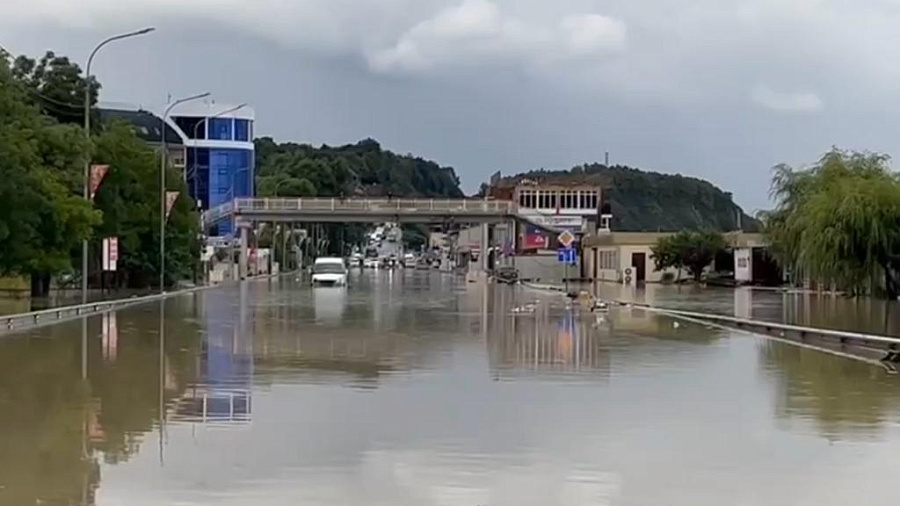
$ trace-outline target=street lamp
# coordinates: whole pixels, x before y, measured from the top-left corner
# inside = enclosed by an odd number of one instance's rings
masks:
[[[200,201],[197,197],[197,190],[198,192],[196,174],[198,169],[197,150],[198,148],[196,142],[198,139],[200,125],[207,125],[210,120],[235,112],[247,106],[247,102],[222,111],[212,116],[203,118],[203,119],[195,124],[192,138],[195,142],[194,150],[194,163],[190,174],[194,174],[195,179],[194,184],[194,197],[199,203]],[[186,173],[186,179],[187,177],[187,171]],[[208,141],[208,134],[207,136],[206,135]]]
[[[278,196],[278,190],[282,184],[289,180],[287,178],[283,179],[282,179],[276,183],[276,184],[273,191],[273,196],[277,198]]]
[[[100,49],[112,42],[128,38],[144,35],[154,31],[154,27],[149,27],[143,29],[110,37],[99,43],[93,50],[90,55],[86,65],[84,107],[84,129],[86,138],[89,144],[91,143],[90,130],[90,98],[92,86],[91,71],[92,61]],[[88,273],[88,240],[84,239],[82,245],[82,304],[87,303]],[[86,201],[89,200],[90,156],[86,156],[84,164],[83,185],[83,196]]]
[[[165,234],[166,212],[166,189],[165,185],[168,156],[166,138],[166,121],[169,114],[173,108],[183,103],[204,98],[210,95],[209,91],[204,93],[195,95],[176,100],[167,107],[161,119],[161,140],[162,150],[161,154],[160,189],[160,246],[159,250],[160,262],[160,293],[164,293],[165,261]]]

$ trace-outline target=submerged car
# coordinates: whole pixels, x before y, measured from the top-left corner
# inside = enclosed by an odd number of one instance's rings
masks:
[[[347,283],[347,276],[348,272],[343,259],[334,257],[317,258],[312,269],[312,284],[315,285],[345,286]]]

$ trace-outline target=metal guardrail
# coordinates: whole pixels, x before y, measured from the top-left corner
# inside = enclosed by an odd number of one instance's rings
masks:
[[[847,345],[875,349],[887,354],[880,360],[883,362],[900,363],[900,338],[888,336],[815,327],[806,327],[797,325],[757,320],[717,314],[683,310],[653,306],[649,304],[618,300],[606,300],[606,302],[620,306],[633,307],[668,315],[698,321],[712,322],[721,325],[751,331],[755,330],[770,333],[779,332],[778,337],[785,338],[791,335],[796,336],[801,342],[805,339],[812,337],[824,338],[823,342],[830,339],[841,345]],[[557,286],[528,283],[525,285],[535,289],[554,291],[565,293],[565,290]]]
[[[404,215],[431,215],[438,213],[463,216],[470,215],[495,215],[502,216],[514,214],[516,210],[515,204],[510,201],[480,200],[472,199],[392,199],[382,198],[376,199],[342,198],[239,198],[211,209],[203,213],[203,222],[208,225],[232,215],[257,212],[314,212],[391,214]]]
[[[855,342],[877,344],[889,350],[900,350],[900,338],[814,327],[807,327],[789,324],[764,321],[707,313],[657,307],[644,304],[629,303],[615,300],[617,304],[626,305],[689,318],[727,323],[737,327],[763,329],[769,332],[776,330],[793,333],[801,337],[808,336],[820,336],[833,338],[842,343]]]
[[[0,334],[56,323],[85,316],[100,314],[129,306],[166,298],[224,286],[224,284],[201,286],[157,294],[104,301],[98,301],[85,304],[71,305],[19,314],[0,316]],[[251,280],[267,279],[291,273],[279,273],[281,274],[255,276],[246,279]]]
[[[131,305],[160,299],[173,295],[186,293],[207,287],[200,287],[176,292],[133,297],[126,299],[93,302],[85,304],[72,305],[12,315],[0,316],[0,333],[65,321],[66,320],[94,314],[99,314]]]

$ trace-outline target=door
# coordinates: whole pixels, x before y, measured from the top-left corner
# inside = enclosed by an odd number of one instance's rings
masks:
[[[635,270],[635,282],[640,283],[645,282],[646,278],[646,253],[641,252],[639,253],[632,253],[632,266]]]

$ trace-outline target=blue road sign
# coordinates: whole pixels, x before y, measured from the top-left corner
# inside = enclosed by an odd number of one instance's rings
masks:
[[[574,265],[577,263],[577,252],[575,248],[559,248],[557,258],[559,263]]]

